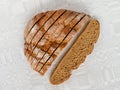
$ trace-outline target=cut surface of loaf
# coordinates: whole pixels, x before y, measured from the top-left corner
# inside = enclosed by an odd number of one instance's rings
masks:
[[[96,20],[90,20],[89,24],[88,24],[79,36],[71,47],[61,60],[53,71],[51,75],[50,80],[51,83],[57,85],[55,84],[59,84],[62,83],[68,79],[69,79],[69,78],[71,75],[72,70],[76,69],[78,68],[80,64],[84,62],[86,57],[93,51],[94,45],[97,41],[99,36],[100,30],[100,25],[98,21]]]
[[[42,75],[46,74],[45,73],[51,65],[59,55],[60,53],[75,35],[82,30],[83,27],[87,25],[85,24],[88,23],[91,18],[90,16],[85,14],[86,13],[79,13],[74,11],[62,9],[59,10],[49,11],[38,14],[29,22],[25,30],[24,39],[25,39],[24,50],[25,56],[26,56],[28,61],[33,69],[38,72]]]

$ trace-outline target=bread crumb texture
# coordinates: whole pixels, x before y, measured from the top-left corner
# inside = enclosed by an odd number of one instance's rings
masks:
[[[87,55],[91,54],[91,51],[92,53],[94,47],[94,43],[96,43],[98,39],[100,31],[100,25],[98,21],[96,20],[90,20],[89,24],[86,27],[77,39],[76,41],[65,55],[58,64],[51,75],[50,80],[51,83],[54,84],[58,84],[62,83],[68,79],[69,79],[69,78],[71,75],[72,70],[76,69],[78,68],[80,64],[84,62],[86,57],[87,57]]]

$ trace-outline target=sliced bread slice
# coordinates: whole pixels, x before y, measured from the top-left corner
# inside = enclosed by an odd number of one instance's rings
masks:
[[[54,84],[58,84],[62,83],[68,79],[69,79],[69,78],[71,75],[72,70],[78,68],[79,65],[85,61],[86,56],[90,54],[92,52],[94,45],[94,43],[96,43],[98,39],[100,31],[100,25],[98,21],[96,20],[91,20],[87,26],[80,35],[72,46],[69,50],[64,56],[58,64],[51,75],[50,80],[51,83]]]

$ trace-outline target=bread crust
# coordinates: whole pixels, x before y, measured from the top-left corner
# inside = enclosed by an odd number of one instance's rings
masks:
[[[47,13],[45,11],[44,13],[40,13],[33,17],[28,23],[25,30],[24,35],[24,39],[25,41],[27,37],[31,30],[37,22],[39,22],[42,17]]]

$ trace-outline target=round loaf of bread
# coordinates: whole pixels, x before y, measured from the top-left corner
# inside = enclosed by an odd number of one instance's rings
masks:
[[[84,30],[87,26],[89,22],[90,22],[92,18],[88,15],[84,13],[81,13],[69,10],[61,9],[57,10],[54,10],[40,13],[33,17],[29,22],[25,30],[24,37],[25,42],[24,47],[24,53],[27,58],[28,61],[33,69],[42,75],[44,75],[48,69],[60,54],[67,46],[74,37],[79,34],[80,35]],[[60,77],[63,76],[63,72],[62,74],[59,72],[61,70],[55,69],[53,73],[50,80],[52,84],[57,84],[61,83],[67,79],[70,75],[70,73],[66,73],[70,71],[70,70],[65,71],[67,76],[65,76],[65,78],[61,78],[57,77],[60,75]],[[68,65],[69,67],[73,69],[78,68],[79,65],[82,62],[84,61],[87,54],[81,57],[79,57],[80,59],[76,61],[69,62],[69,65],[65,63],[64,65]],[[92,45],[87,49],[85,45],[81,44],[82,45],[88,50],[84,51],[87,52],[89,54],[93,48],[93,45]],[[69,55],[69,59],[70,58],[75,55]],[[79,64],[75,64],[77,61]],[[86,33],[84,36],[87,37]],[[61,74],[59,74],[55,73],[58,72]],[[72,45],[74,43],[71,43],[71,47]],[[83,43],[87,43],[85,42],[80,42]],[[77,53],[76,51],[72,51],[72,52],[76,52]],[[59,64],[58,62],[58,65],[60,68]],[[94,35],[93,37],[95,38]],[[65,61],[67,62],[66,59]],[[62,66],[65,67],[67,66]],[[82,61],[81,60],[82,57]],[[63,59],[62,61],[64,61]],[[62,79],[62,81],[60,80]]]

